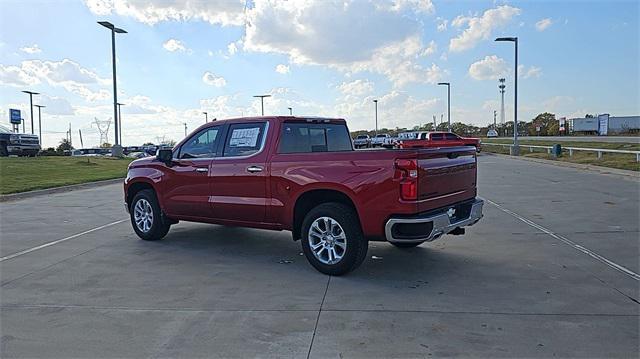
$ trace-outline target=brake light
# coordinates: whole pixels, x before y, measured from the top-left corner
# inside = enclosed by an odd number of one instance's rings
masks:
[[[418,194],[417,195],[418,179],[418,169],[417,160],[413,159],[395,159],[395,166],[396,170],[395,177],[400,180],[400,195],[403,200],[417,200]]]

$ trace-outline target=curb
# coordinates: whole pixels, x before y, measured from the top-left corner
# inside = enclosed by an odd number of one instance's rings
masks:
[[[117,178],[115,179],[111,179],[84,183],[51,188],[24,192],[4,195],[0,195],[0,202],[5,202],[14,201],[57,193],[71,192],[77,190],[88,189],[108,185],[122,183],[125,178]]]
[[[486,152],[482,154],[493,156],[533,162],[561,167],[579,169],[591,172],[608,175],[614,175],[622,177],[626,179],[638,181],[640,180],[640,172],[593,165],[589,165],[567,162],[543,159],[533,158],[521,156],[513,156],[502,154]]]

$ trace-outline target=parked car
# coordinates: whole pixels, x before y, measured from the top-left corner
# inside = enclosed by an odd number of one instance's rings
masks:
[[[489,129],[487,133],[487,137],[490,138],[497,138],[499,136],[497,131],[494,129]]]
[[[282,117],[254,117],[218,121],[204,124],[171,149],[160,149],[156,156],[133,161],[129,166],[124,185],[124,198],[134,231],[142,240],[159,240],[167,234],[171,225],[181,220],[266,229],[291,231],[294,240],[301,240],[303,252],[310,263],[319,271],[331,275],[341,275],[357,268],[365,259],[369,241],[387,241],[398,247],[413,247],[438,238],[445,234],[463,234],[466,226],[474,225],[482,216],[483,201],[476,198],[476,152],[468,147],[460,147],[373,151],[354,151],[345,120],[340,119]]]
[[[450,132],[417,132],[416,138],[410,139],[400,140],[397,145],[400,148],[417,148],[440,147],[469,146],[475,147],[477,152],[481,152],[481,142],[479,138],[468,138],[462,137]]]
[[[394,145],[392,137],[388,134],[378,134],[373,138],[371,140],[371,147],[383,147],[390,148]]]
[[[370,147],[371,141],[370,136],[366,135],[359,135],[354,139],[353,143],[355,148],[366,148]]]
[[[3,125],[0,125],[0,156],[4,157],[9,155],[28,156],[35,156],[41,149],[39,138],[37,135],[29,134],[15,133],[9,128]]]

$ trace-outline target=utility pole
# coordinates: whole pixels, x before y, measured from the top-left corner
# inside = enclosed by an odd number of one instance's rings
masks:
[[[119,132],[118,130],[119,136],[119,142],[121,146],[122,144],[122,125],[121,110],[121,106],[126,104],[121,103],[117,103],[118,109],[118,120]]]
[[[433,115],[433,129],[435,132],[437,128],[437,124],[436,115]]]
[[[201,112],[205,115],[205,123],[208,123],[208,114],[205,110],[205,112]]]
[[[261,100],[261,111],[263,117],[264,115],[264,98],[267,97],[271,97],[271,95],[255,95],[252,97],[256,98],[260,98]]]
[[[448,131],[451,132],[451,127],[450,108],[450,83],[448,82],[441,82],[437,84],[440,85],[446,85],[447,87],[447,103],[448,123]]]
[[[112,54],[112,75],[113,79],[114,109],[115,135],[115,144],[112,148],[112,155],[121,156],[122,154],[119,150],[119,138],[118,115],[117,94],[116,71],[116,58],[115,35],[117,33],[128,33],[124,30],[116,27],[109,22],[105,21],[101,21],[97,23],[111,30]]]
[[[292,115],[292,107],[288,107],[288,108],[290,115],[291,117]]]
[[[34,105],[38,108],[39,124],[39,143],[42,148],[42,137],[41,120],[41,108],[43,108],[47,106],[39,105]]]
[[[501,94],[501,126],[504,130],[505,122],[505,115],[504,104],[505,84],[505,78],[500,78],[499,80],[500,84],[498,87]],[[504,135],[506,136],[506,132]]]
[[[81,130],[80,128],[79,130],[79,136],[81,144],[81,147],[84,148],[82,135]]]
[[[513,42],[515,46],[515,55],[514,78],[514,126],[513,145],[511,148],[510,154],[516,156],[520,155],[519,154],[518,129],[517,108],[518,79],[518,37],[501,37],[494,40],[502,43],[502,41],[509,42]]]
[[[375,105],[375,137],[377,137],[378,131],[378,101],[379,100],[375,99],[373,101]]]
[[[494,119],[494,131],[496,128],[496,119],[497,111],[495,110],[493,111]]]
[[[185,138],[187,135],[187,123],[184,123]]]
[[[25,93],[29,94],[30,101],[30,105],[31,123],[31,134],[34,134],[34,129],[33,102],[33,95],[38,95],[39,93],[26,90],[25,90],[21,92]]]

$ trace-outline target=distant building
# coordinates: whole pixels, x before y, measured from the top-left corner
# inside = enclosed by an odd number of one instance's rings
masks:
[[[614,117],[607,114],[602,114],[595,117],[569,119],[570,132],[578,134],[587,134],[602,135],[628,133],[640,133],[640,116],[622,116]]]

